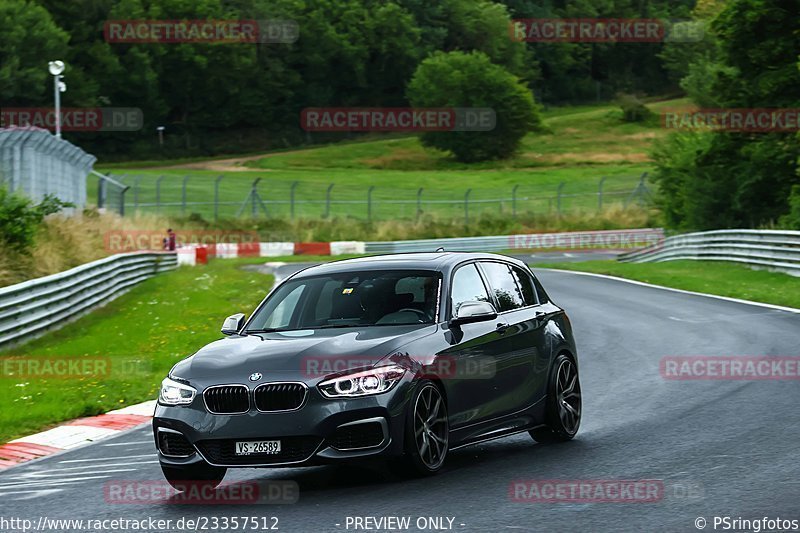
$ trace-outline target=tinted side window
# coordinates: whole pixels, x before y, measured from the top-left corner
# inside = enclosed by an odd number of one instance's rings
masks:
[[[506,311],[522,307],[524,306],[522,294],[514,279],[508,266],[502,263],[486,262],[481,265],[488,279],[488,282],[498,302],[499,312]]]
[[[521,291],[525,307],[526,306],[536,305],[538,303],[535,291],[531,277],[528,273],[521,269],[516,267],[512,267],[512,273]]]
[[[451,293],[451,311],[453,316],[455,316],[461,304],[468,301],[481,301],[490,302],[489,298],[482,280],[476,267],[473,263],[460,268],[454,274]]]

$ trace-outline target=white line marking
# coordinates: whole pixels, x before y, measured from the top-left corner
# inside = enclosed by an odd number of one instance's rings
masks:
[[[685,290],[662,286],[615,276],[586,272],[549,268],[543,268],[531,267],[537,270],[551,271],[555,272],[580,275],[596,277],[652,288],[673,292],[717,299],[730,302],[754,306],[800,314],[800,309],[759,302],[752,301],[729,297]]]
[[[112,470],[98,469],[98,465],[83,465],[85,466],[59,467],[58,470],[50,471],[49,470],[29,472],[10,479],[23,479],[28,477],[33,478],[45,478],[49,476],[56,477],[62,473],[67,473],[68,471],[75,473],[82,470],[91,469],[91,473],[101,474],[116,471]],[[114,468],[128,466],[133,466],[151,464],[158,464],[157,460],[152,461],[119,463],[111,464],[105,464],[101,466],[104,468]]]
[[[100,479],[105,479],[112,476],[102,475],[104,476],[89,476],[59,480],[40,480],[24,482],[23,481],[12,483],[8,483],[0,484],[0,490],[7,488],[28,487],[45,486],[52,485],[52,486],[77,483],[81,481]]]
[[[109,461],[123,459],[149,458],[153,458],[154,454],[152,453],[150,454],[146,454],[114,457],[100,458],[83,459],[65,460],[59,461],[59,463],[73,463],[84,462]]]
[[[137,445],[147,444],[155,446],[154,441],[152,440],[146,440],[142,441],[114,443],[103,444],[102,446],[110,447],[117,446],[126,446],[130,445],[131,446]]]
[[[20,501],[24,500],[33,499],[40,496],[46,496],[60,492],[61,492],[65,489],[47,489],[43,490],[28,490],[8,492],[0,493],[0,495],[5,496],[17,494],[31,494],[25,497],[13,499],[12,501]]]

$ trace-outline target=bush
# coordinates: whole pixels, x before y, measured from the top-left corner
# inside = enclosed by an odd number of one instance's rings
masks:
[[[656,168],[653,178],[659,186],[659,199],[667,226],[685,230],[706,230],[724,228],[755,228],[773,223],[789,211],[789,196],[793,185],[797,183],[797,162],[800,155],[800,141],[792,134],[757,134],[749,135],[707,132],[682,132],[671,135],[655,149],[654,156]]]
[[[35,204],[29,199],[15,193],[11,193],[4,188],[0,187],[0,240],[6,245],[5,247],[14,251],[21,252],[28,250],[32,246],[37,231],[46,216],[60,211],[66,207],[75,207],[72,203],[64,202],[52,195],[46,195],[39,204]]]
[[[786,229],[800,230],[800,185],[793,185],[789,198],[789,212],[780,218],[780,225]]]
[[[620,94],[618,98],[623,114],[623,121],[628,122],[644,122],[651,118],[653,114],[651,110],[637,97],[635,95],[627,94]]]
[[[491,108],[495,111],[496,125],[492,131],[463,131],[427,132],[421,135],[422,145],[451,152],[458,161],[469,162],[508,158],[516,152],[523,137],[529,132],[538,128],[541,121],[538,108],[534,102],[531,92],[518,78],[500,66],[493,64],[485,54],[478,52],[468,53],[460,52],[440,53],[432,55],[420,64],[407,88],[407,96],[413,107],[424,108]]]

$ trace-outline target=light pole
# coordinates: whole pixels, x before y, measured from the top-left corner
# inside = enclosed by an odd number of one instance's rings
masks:
[[[49,72],[54,78],[54,89],[55,111],[55,134],[56,138],[61,138],[60,104],[60,93],[66,91],[66,84],[62,81],[63,77],[61,74],[65,68],[64,62],[60,60],[50,61],[48,65]]]
[[[163,148],[163,135],[165,128],[164,126],[159,126],[155,129],[157,129],[159,141],[159,145]]]

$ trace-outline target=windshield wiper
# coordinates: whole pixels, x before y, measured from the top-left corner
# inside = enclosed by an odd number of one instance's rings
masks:
[[[266,328],[264,329],[253,329],[247,330],[243,333],[249,334],[254,333],[269,333],[278,332],[295,331],[299,330],[295,328]],[[307,328],[300,328],[303,329],[309,329]]]

